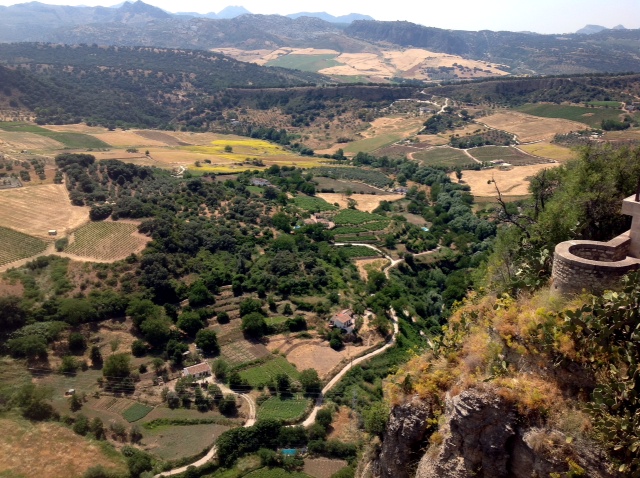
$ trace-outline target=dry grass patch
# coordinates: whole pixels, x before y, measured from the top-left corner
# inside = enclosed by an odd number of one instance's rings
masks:
[[[334,416],[327,438],[331,440],[338,440],[351,443],[356,442],[362,437],[362,433],[359,428],[358,423],[358,417],[352,410],[345,406],[342,406]]]
[[[48,230],[53,229],[58,230],[58,237],[65,235],[72,230],[77,228],[89,220],[89,207],[72,206],[65,186],[53,184],[8,190],[0,190],[0,225],[37,237],[49,239]]]
[[[316,195],[330,204],[338,203],[340,208],[347,209],[349,199],[356,201],[356,209],[367,212],[371,212],[377,208],[382,201],[390,201],[390,202],[402,199],[406,196],[399,194],[376,195],[370,194],[354,194],[350,196],[339,193],[320,193]]]
[[[469,185],[474,196],[487,197],[497,197],[494,183],[487,183],[494,179],[502,194],[506,196],[521,196],[528,195],[529,179],[541,170],[558,166],[559,164],[552,164],[545,164],[515,167],[511,170],[507,171],[502,171],[498,169],[492,169],[477,171],[464,171],[463,176],[463,182]],[[450,179],[457,181],[453,172]]]
[[[122,457],[114,453],[109,455],[98,442],[88,440],[76,434],[71,430],[56,423],[34,423],[1,419],[0,428],[4,431],[0,435],[0,475],[8,477],[30,477],[69,478],[80,477],[91,467],[99,465],[121,473],[126,470]]]
[[[562,119],[544,118],[512,111],[505,111],[486,117],[480,118],[478,122],[493,128],[509,132],[515,134],[520,142],[528,142],[544,140],[551,140],[557,134],[565,134],[570,132],[584,130],[587,126],[582,123]]]

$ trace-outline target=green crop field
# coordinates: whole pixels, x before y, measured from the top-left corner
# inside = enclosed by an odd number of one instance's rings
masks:
[[[110,145],[92,136],[80,133],[66,133],[53,131],[35,125],[23,123],[8,122],[4,122],[0,124],[0,129],[12,132],[21,132],[37,134],[54,140],[64,144],[66,148],[76,149],[105,148],[110,148]]]
[[[371,152],[389,145],[401,140],[404,137],[400,134],[387,133],[389,134],[384,134],[370,138],[360,140],[350,143],[343,148],[345,153]]]
[[[336,207],[330,204],[323,199],[317,197],[303,196],[298,196],[294,198],[294,202],[298,207],[307,211],[314,212],[326,211],[338,209]]]
[[[335,235],[346,234],[355,234],[363,232],[372,231],[381,231],[387,228],[391,221],[378,221],[367,223],[362,224],[357,226],[344,226],[338,227],[330,231]]]
[[[336,225],[358,225],[376,221],[388,221],[386,217],[356,210],[349,209],[345,210],[342,210],[332,218]]]
[[[281,468],[268,468],[264,467],[266,468],[261,468],[248,474],[243,478],[311,478],[310,476],[304,473],[298,472],[290,472],[285,470]]]
[[[414,153],[413,156],[414,160],[423,161],[424,165],[435,166],[442,166],[450,168],[461,167],[471,164],[475,162],[463,152],[457,149],[447,147],[445,148],[435,148],[422,152]]]
[[[273,66],[312,72],[317,72],[325,68],[343,65],[334,59],[338,56],[335,54],[308,55],[300,54],[289,54],[281,56],[276,59],[267,62],[265,66]]]
[[[46,249],[47,245],[44,241],[13,230],[8,228],[0,227],[0,266],[6,264],[33,256],[42,252]]]
[[[272,397],[267,400],[258,408],[257,417],[259,420],[264,419],[272,419],[292,422],[302,418],[310,403],[310,399],[300,398],[283,399],[278,397]]]
[[[252,387],[258,387],[265,384],[275,378],[278,374],[283,373],[287,374],[292,380],[297,380],[299,376],[299,371],[283,357],[277,355],[276,357],[260,365],[240,371],[239,373],[242,378],[247,380]]]
[[[75,239],[64,251],[72,254],[104,260],[113,260],[122,259],[133,253],[139,251],[144,245],[145,241],[141,236],[133,235],[137,230],[136,224],[112,222],[94,222],[83,226],[74,233]]]
[[[122,415],[129,423],[134,422],[143,418],[153,410],[153,407],[148,406],[140,403],[136,403],[124,411]]]
[[[376,251],[368,247],[362,246],[341,246],[340,249],[342,254],[344,254],[347,258],[362,257],[377,257],[380,255]]]
[[[583,123],[595,128],[599,128],[602,121],[608,119],[619,120],[619,116],[622,111],[617,109],[591,108],[578,106],[574,106],[547,104],[527,104],[517,109],[518,111],[535,116],[550,118],[560,118]]]

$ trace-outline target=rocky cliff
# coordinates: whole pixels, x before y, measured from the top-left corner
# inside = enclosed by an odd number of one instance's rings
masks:
[[[599,478],[625,476],[617,471],[622,468],[604,447],[608,446],[597,429],[593,414],[586,412],[593,392],[599,386],[570,327],[566,325],[566,317],[550,309],[560,305],[542,294],[531,298],[485,297],[471,299],[453,315],[443,337],[434,339],[432,350],[409,361],[386,385],[385,394],[392,407],[386,430],[369,466],[361,466],[361,478],[377,477],[384,478],[521,478],[542,477],[563,478],[586,476]]]
[[[522,426],[522,419],[509,403],[493,391],[470,389],[447,399],[445,412],[439,430],[431,434],[429,418],[433,418],[430,406],[417,399],[398,406],[393,409],[378,458],[372,463],[373,476],[384,478],[472,478],[521,478],[563,476],[587,476],[597,478],[606,478],[618,476],[607,470],[605,456],[598,448],[575,442],[563,432],[546,427]]]

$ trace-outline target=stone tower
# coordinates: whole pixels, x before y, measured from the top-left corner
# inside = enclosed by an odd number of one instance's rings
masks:
[[[632,225],[630,230],[606,242],[577,240],[562,242],[555,247],[552,274],[552,290],[561,294],[568,294],[579,293],[584,290],[596,294],[608,289],[615,289],[619,287],[622,277],[632,271],[640,269],[640,202],[636,196],[631,196],[623,200],[622,213],[632,216]]]

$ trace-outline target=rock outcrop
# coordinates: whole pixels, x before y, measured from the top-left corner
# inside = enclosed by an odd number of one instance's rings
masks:
[[[384,478],[408,478],[413,475],[410,464],[418,461],[421,456],[426,432],[428,427],[427,420],[432,414],[431,408],[421,400],[416,399],[396,407],[392,410],[390,419],[384,437],[379,458],[373,464],[374,475]]]
[[[378,459],[373,464],[373,476],[384,478],[409,478],[413,476],[417,478],[518,478],[549,477],[551,473],[586,472],[583,476],[606,478],[617,476],[606,469],[607,459],[595,447],[577,445],[560,431],[530,426],[523,426],[524,421],[504,398],[488,388],[466,390],[458,395],[447,399],[444,421],[429,446],[431,407],[416,398],[393,409]]]

